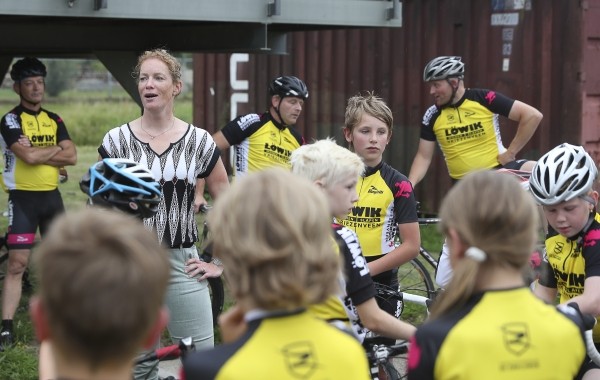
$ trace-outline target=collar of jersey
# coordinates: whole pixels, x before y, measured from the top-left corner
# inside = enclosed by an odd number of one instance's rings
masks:
[[[274,310],[254,309],[247,312],[244,317],[245,321],[248,323],[252,321],[261,319],[288,316],[301,313],[301,312],[305,311],[305,308],[299,308],[291,310]]]
[[[383,159],[379,164],[374,167],[369,167],[368,165],[365,169],[365,172],[363,176],[365,178],[370,176],[374,174],[381,169],[381,168],[383,164]]]

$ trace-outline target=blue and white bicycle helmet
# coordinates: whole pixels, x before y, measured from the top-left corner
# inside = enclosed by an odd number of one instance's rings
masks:
[[[464,64],[459,56],[441,56],[433,59],[424,67],[423,79],[425,82],[448,79],[449,78],[463,78],[465,65]]]
[[[152,174],[147,168],[132,160],[119,158],[107,158],[92,165],[80,181],[80,189],[89,196],[92,204],[110,208],[115,208],[141,218],[149,218],[156,214],[161,198],[161,191],[160,184],[153,178]]]
[[[539,159],[533,169],[529,180],[530,190],[537,202],[543,205],[553,205],[579,197],[585,196],[590,190],[598,175],[598,170],[591,156],[580,146],[563,143],[545,154]]]

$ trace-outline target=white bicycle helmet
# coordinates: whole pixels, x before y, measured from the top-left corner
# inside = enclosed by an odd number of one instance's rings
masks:
[[[531,174],[529,182],[530,186],[530,190],[537,202],[543,205],[554,205],[577,197],[586,195],[591,188],[598,175],[598,170],[591,156],[580,146],[563,143],[545,154],[538,160]]]
[[[455,56],[442,56],[434,58],[425,67],[423,75],[423,80],[426,82],[446,79],[451,77],[460,78],[464,77],[464,64],[461,60],[461,57]]]

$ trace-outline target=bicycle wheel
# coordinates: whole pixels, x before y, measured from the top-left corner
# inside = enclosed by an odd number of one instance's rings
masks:
[[[415,258],[408,263],[401,266],[398,270],[398,280],[400,289],[403,293],[407,293],[431,299],[435,293],[435,289],[433,281],[428,271],[422,262]],[[428,313],[427,306],[409,301],[409,297],[404,297],[404,310],[402,315],[402,319],[417,325],[421,324],[427,317]]]
[[[221,275],[220,277],[208,278],[209,292],[210,292],[212,309],[213,319],[213,326],[216,327],[219,316],[223,310],[224,306],[224,301],[225,297],[224,286],[223,281]]]
[[[401,374],[396,367],[390,360],[385,362],[378,365],[378,373],[377,380],[400,380],[406,378],[406,371],[402,372],[405,374]],[[404,359],[404,364],[406,364]]]

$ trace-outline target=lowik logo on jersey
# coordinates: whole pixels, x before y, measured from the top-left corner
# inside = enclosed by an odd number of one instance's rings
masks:
[[[237,123],[241,130],[245,130],[246,129],[253,124],[260,121],[260,116],[257,114],[247,114],[249,115],[241,116],[239,119]]]
[[[314,348],[311,342],[305,341],[307,342],[300,342],[292,343],[284,347],[282,350],[288,369],[292,373],[294,377],[303,378],[309,378],[317,368],[317,364],[315,357]]]
[[[464,114],[465,117],[470,117],[476,114],[474,113],[476,112],[470,111],[465,111]]]
[[[412,193],[412,186],[409,181],[400,181],[402,182],[397,182],[393,185],[397,188],[397,190],[394,195],[394,198],[401,198],[399,197],[409,198],[411,193]]]
[[[475,138],[485,135],[485,130],[481,122],[478,122],[467,125],[448,128],[444,130],[446,141],[450,143],[453,143]]]
[[[508,323],[502,326],[504,344],[506,349],[513,354],[519,356],[526,352],[530,347],[531,345],[528,327],[525,323],[521,322],[511,322],[513,323]]]
[[[289,150],[273,144],[265,143],[264,146],[264,155],[280,162],[288,162],[292,152]]]
[[[361,248],[357,238],[356,234],[350,230],[346,228],[341,228],[335,232],[339,233],[338,234],[344,241],[350,252],[352,256],[352,267],[359,269],[361,276],[364,276],[369,274],[368,266],[366,260],[362,254]]]

